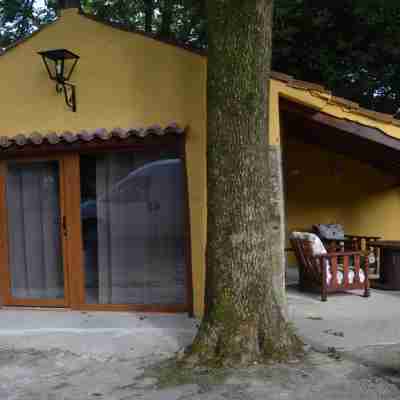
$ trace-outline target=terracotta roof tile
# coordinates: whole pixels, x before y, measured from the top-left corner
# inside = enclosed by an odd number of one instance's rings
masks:
[[[12,143],[8,137],[0,137],[0,147],[3,148],[8,148]]]
[[[77,133],[77,134],[80,140],[82,140],[84,142],[90,142],[94,137],[93,133],[89,132],[85,130],[83,130]]]
[[[66,142],[68,143],[72,143],[78,140],[79,139],[77,135],[69,131],[64,131],[66,132],[61,133],[60,137]]]
[[[22,146],[26,144],[28,140],[26,136],[22,134],[19,134],[13,138],[14,143],[19,146]]]
[[[295,79],[292,76],[282,73],[275,71],[271,71],[271,78],[277,80],[287,83],[293,80]]]
[[[112,136],[111,132],[104,128],[98,128],[100,129],[96,129],[93,133],[94,137],[102,140],[105,141],[111,138]]]
[[[111,131],[111,132],[113,136],[118,137],[122,139],[128,138],[130,135],[130,131],[128,129],[116,128]]]
[[[356,110],[360,108],[359,104],[355,102],[351,101],[341,97],[332,96],[331,103],[344,106],[345,107],[351,110]]]
[[[329,93],[331,92],[324,87],[324,86],[306,81],[298,80],[293,79],[286,84],[290,87],[301,89],[314,90],[323,93]]]
[[[329,104],[337,105],[349,109],[352,113],[364,116],[370,119],[377,121],[395,125],[396,126],[400,126],[399,120],[395,119],[393,115],[384,113],[377,112],[372,110],[363,108],[357,103],[341,97],[337,97],[332,95],[329,100]],[[284,83],[289,87],[302,90],[316,91],[322,93],[330,94],[330,91],[320,85],[305,81],[297,80],[292,78],[288,75],[283,74],[275,72],[271,72],[271,78],[280,81]]]
[[[47,141],[51,144],[56,144],[60,142],[61,140],[60,136],[58,135],[54,132],[51,132],[46,135]]]
[[[358,114],[362,115],[375,120],[386,122],[392,122],[394,118],[393,117],[392,115],[373,111],[368,109],[362,108],[360,107],[357,111]]]
[[[164,127],[159,126],[161,125],[153,125],[146,128],[127,128],[129,129],[116,128],[108,130],[104,128],[97,129],[92,131],[86,131],[86,130],[75,133],[68,131],[63,132],[59,134],[52,132],[45,134],[34,132],[28,135],[18,134],[17,136],[11,137],[4,136],[0,137],[0,148],[6,149],[13,145],[16,145],[21,147],[27,145],[35,145],[37,146],[43,143],[53,144],[57,144],[61,142],[72,143],[80,141],[85,142],[89,142],[96,139],[106,141],[115,138],[123,140],[133,136],[143,138],[150,135],[162,136],[171,134],[180,135],[186,131],[174,122]]]
[[[37,145],[41,144],[43,142],[44,138],[44,136],[37,132],[33,132],[30,136],[29,138],[31,141],[33,143]]]

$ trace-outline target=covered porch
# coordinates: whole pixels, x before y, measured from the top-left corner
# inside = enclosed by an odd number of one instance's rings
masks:
[[[297,104],[286,99],[280,99],[280,119],[282,138],[284,180],[286,211],[286,257],[289,270],[297,267],[298,263],[289,242],[289,237],[292,231],[312,232],[314,224],[341,224],[346,235],[354,235],[378,237],[386,241],[400,241],[400,227],[397,217],[400,213],[400,161],[399,157],[400,141],[386,134],[381,130],[348,120],[329,115],[312,108]]]

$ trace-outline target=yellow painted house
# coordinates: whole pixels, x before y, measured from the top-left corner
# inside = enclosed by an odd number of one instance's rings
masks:
[[[5,305],[68,307],[78,309],[185,311],[200,316],[203,310],[206,232],[206,58],[202,55],[139,33],[128,32],[95,20],[74,9],[65,9],[55,22],[0,55],[0,91],[2,98],[0,113],[0,300]],[[333,96],[322,87],[276,73],[271,78],[269,113],[270,117],[269,144],[282,158],[286,205],[286,236],[292,229],[309,229],[312,224],[335,222],[343,225],[347,233],[378,236],[391,240],[400,239],[400,228],[396,218],[400,213],[399,167],[400,123],[390,116],[362,109],[356,104]],[[76,112],[72,112],[50,79],[38,52],[54,49],[67,49],[80,57],[71,79],[76,87]],[[289,265],[295,261],[289,256]]]

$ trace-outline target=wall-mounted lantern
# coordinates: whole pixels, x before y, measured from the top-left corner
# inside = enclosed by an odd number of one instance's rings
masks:
[[[75,86],[68,82],[77,63],[80,57],[69,50],[63,49],[57,49],[55,50],[42,51],[38,53],[42,58],[48,72],[50,79],[56,81],[56,89],[57,93],[64,93],[66,104],[71,108],[73,112],[76,112],[76,99]]]

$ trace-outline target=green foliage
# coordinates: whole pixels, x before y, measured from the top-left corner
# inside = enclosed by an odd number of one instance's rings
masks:
[[[322,83],[332,89],[336,94],[359,102],[366,107],[390,113],[396,112],[399,106],[400,74],[398,63],[400,52],[399,44],[400,34],[400,2],[392,0],[335,0],[335,2],[322,2],[318,0],[277,0],[274,31],[273,69],[294,75],[299,79]]]
[[[35,0],[0,0],[0,50],[19,40],[20,39],[30,35],[41,26],[50,22],[56,18],[56,14],[55,10],[56,0],[46,0],[45,7],[38,7]]]
[[[131,28],[141,30],[168,39],[173,39],[196,49],[201,49],[206,47],[206,29],[205,2],[197,0],[110,0],[106,2],[103,0],[82,0],[82,9],[89,14],[93,14],[103,19],[123,24]]]
[[[400,85],[400,67],[398,61],[400,57],[400,2],[396,0],[338,0],[332,1],[310,0],[275,0],[274,38],[273,49],[273,70],[290,74],[300,79],[321,83],[333,90],[335,94],[359,102],[366,107],[389,113],[395,113],[399,107]],[[205,49],[207,45],[207,25],[205,0],[82,0],[82,6],[85,12],[118,23],[165,38],[176,40],[195,49]],[[31,34],[33,30],[55,18],[55,0],[47,0],[47,7],[40,10],[35,9],[33,0],[0,0],[0,47],[4,47],[24,36]]]

